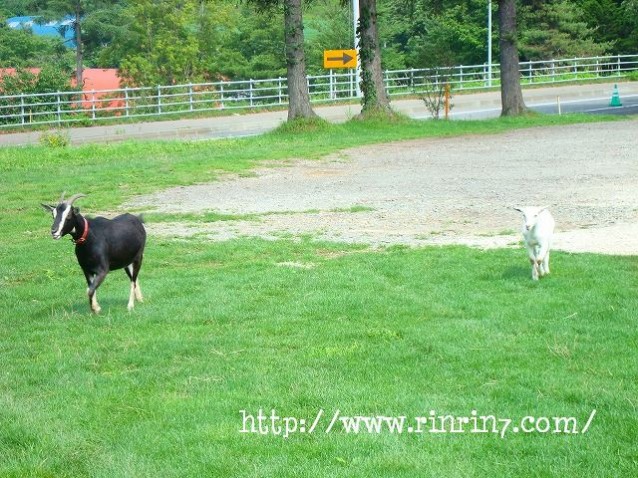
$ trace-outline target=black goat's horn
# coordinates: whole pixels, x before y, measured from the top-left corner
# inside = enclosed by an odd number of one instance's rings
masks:
[[[67,199],[66,202],[68,205],[72,205],[74,201],[82,197],[86,197],[86,195],[84,194],[79,193],[77,194],[76,194]]]
[[[67,191],[63,191],[60,198],[59,203],[62,203],[64,200],[64,196],[66,192]]]

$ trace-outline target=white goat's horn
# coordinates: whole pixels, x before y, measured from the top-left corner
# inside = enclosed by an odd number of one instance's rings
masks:
[[[69,205],[72,205],[74,201],[82,197],[86,197],[86,195],[84,194],[79,193],[77,194],[76,194],[67,199],[66,203]]]
[[[67,191],[63,191],[60,198],[59,203],[62,203],[64,200],[64,196],[66,192]]]

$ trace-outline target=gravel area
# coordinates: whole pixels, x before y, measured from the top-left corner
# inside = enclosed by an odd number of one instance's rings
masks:
[[[332,240],[383,245],[465,244],[478,247],[504,247],[519,244],[520,217],[511,207],[518,205],[549,205],[557,223],[555,248],[569,251],[626,254],[638,254],[638,120],[618,122],[527,129],[495,135],[416,140],[348,149],[319,161],[298,160],[281,166],[259,168],[253,177],[228,176],[219,182],[169,189],[135,199],[124,206],[164,212],[198,212],[211,211],[230,214],[259,214],[256,219],[207,223],[157,223],[148,225],[151,234],[180,237],[201,233],[215,241],[241,236],[277,237],[304,234]]]

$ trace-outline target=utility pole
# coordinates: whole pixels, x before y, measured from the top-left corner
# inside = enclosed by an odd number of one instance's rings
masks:
[[[488,0],[488,36],[487,40],[488,48],[488,56],[487,60],[488,66],[488,87],[492,87],[492,0]]]
[[[357,26],[358,28],[360,14],[359,9],[359,0],[352,0],[353,18],[353,27],[354,43],[354,47],[357,52],[357,64],[355,74],[355,89],[357,98],[362,96],[360,82],[361,82],[360,49],[359,40],[357,34]]]

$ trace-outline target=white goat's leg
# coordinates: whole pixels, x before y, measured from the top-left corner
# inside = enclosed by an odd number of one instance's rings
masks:
[[[532,279],[535,280],[539,280],[539,267],[537,261],[534,259],[530,258],[530,262],[532,266]]]
[[[538,255],[537,256],[540,269],[540,275],[543,276],[549,273],[549,242],[539,247]]]
[[[549,275],[550,273],[549,262],[550,256],[550,252],[548,249],[544,256],[542,261],[541,272],[542,275]]]
[[[136,280],[134,284],[135,286],[135,296],[138,302],[143,302],[143,295],[142,295],[138,280]]]
[[[528,248],[528,252],[530,263],[532,267],[532,279],[534,280],[538,280],[539,278],[539,267],[538,262],[536,258],[535,252],[535,248]]]
[[[131,281],[130,286],[130,292],[129,299],[127,307],[128,311],[130,311],[134,308],[135,292],[135,282]]]
[[[534,248],[530,248],[526,251],[529,256],[529,262],[532,266],[532,280],[538,280],[538,265],[536,262],[536,257],[534,254]]]

